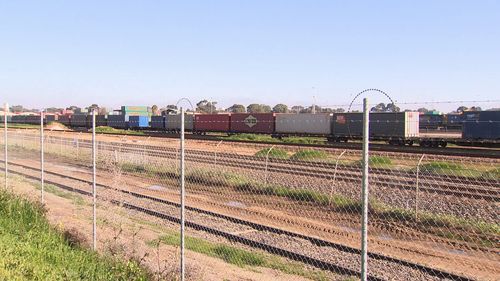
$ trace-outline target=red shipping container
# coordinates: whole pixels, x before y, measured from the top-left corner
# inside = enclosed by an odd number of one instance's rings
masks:
[[[256,133],[273,134],[275,127],[275,113],[236,113],[231,115],[231,132],[238,133]]]
[[[230,132],[230,114],[196,114],[194,122],[194,131],[203,132]]]

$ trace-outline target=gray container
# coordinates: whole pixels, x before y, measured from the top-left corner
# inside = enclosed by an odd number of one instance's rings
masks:
[[[313,114],[309,113],[297,114],[292,114],[285,113],[281,114],[276,114],[275,129],[276,134],[294,134],[317,135],[329,135],[331,130],[332,114]]]
[[[58,121],[58,116],[56,115],[46,115],[45,118],[46,123]]]
[[[88,126],[88,122],[87,119],[88,115],[86,114],[73,114],[70,122],[72,127],[86,127]]]
[[[180,113],[175,115],[166,115],[165,118],[165,127],[167,130],[174,131],[180,131],[181,127],[181,117]],[[185,130],[188,131],[192,131],[193,127],[193,115],[191,114],[185,114]]]
[[[28,116],[24,115],[15,115],[11,117],[11,122],[14,123],[20,123],[22,124],[26,123],[26,117]]]
[[[59,122],[64,125],[69,126],[70,126],[70,119],[71,119],[70,115],[62,115],[58,117],[58,122]]]
[[[107,119],[107,115],[96,115],[96,127],[103,126],[107,126],[108,124]],[[92,115],[89,115],[89,127],[92,127]]]
[[[165,117],[163,116],[152,116],[151,119],[151,128],[158,129],[165,129]]]
[[[500,111],[482,111],[480,112],[470,112],[464,113],[465,117],[465,120],[463,124],[462,138],[470,140],[500,140]]]
[[[370,137],[382,139],[391,138],[415,138],[419,136],[419,112],[399,112],[397,113],[370,113],[370,123],[369,127],[370,133]],[[336,137],[358,138],[362,137],[363,119],[363,113],[334,113],[332,121],[332,134]]]
[[[115,128],[124,129],[128,128],[128,121],[126,121],[126,116],[122,115],[108,115],[107,120],[107,126]]]

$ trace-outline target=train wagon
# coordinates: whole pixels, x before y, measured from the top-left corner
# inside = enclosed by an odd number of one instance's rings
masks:
[[[276,114],[275,125],[275,135],[279,136],[290,135],[319,135],[325,136],[329,135],[331,130],[332,114],[330,113],[326,114],[322,113],[318,114],[306,113],[299,114],[285,113]]]
[[[107,123],[109,127],[121,129],[127,129],[128,127],[128,121],[126,120],[126,116],[122,115],[108,115],[107,118]]]
[[[59,120],[59,116],[57,115],[45,115],[45,119],[46,123],[54,122]]]
[[[473,112],[464,112],[464,121],[463,125],[462,138],[466,140],[490,140],[494,141],[500,139],[500,111],[477,111]]]
[[[129,128],[134,129],[141,129],[148,128],[149,126],[149,116],[130,116],[129,119]]]
[[[86,114],[73,114],[70,123],[72,127],[88,127],[88,123],[87,119],[88,115]]]
[[[391,142],[397,141],[399,144],[412,143],[411,140],[419,137],[419,112],[399,112],[397,113],[370,113],[369,133],[372,140],[385,140]],[[346,141],[349,139],[357,139],[362,138],[363,128],[363,113],[334,113],[333,116],[331,134],[330,138],[337,141]]]
[[[230,133],[254,133],[273,134],[275,129],[275,113],[234,113],[231,115],[230,126]]]
[[[170,114],[165,116],[165,127],[167,131],[174,132],[179,132],[181,128],[181,115],[179,114]],[[184,121],[185,131],[192,131],[193,129],[194,118],[193,114],[188,114],[186,113],[184,117],[185,117],[185,123]]]
[[[70,123],[71,115],[60,115],[58,118],[58,122],[59,122],[64,125],[66,126],[70,126],[71,125]]]
[[[194,119],[194,126],[193,131],[198,133],[213,132],[230,132],[230,126],[231,114],[195,114]]]
[[[445,123],[444,125],[445,120],[444,116],[440,114],[421,114],[419,117],[419,125],[420,129],[425,130],[436,130],[444,127]]]
[[[40,115],[29,115],[25,116],[25,124],[39,125],[40,123]],[[44,123],[46,123],[45,121],[44,119]]]
[[[152,129],[163,130],[165,129],[165,117],[163,116],[152,116],[151,119],[151,127]]]

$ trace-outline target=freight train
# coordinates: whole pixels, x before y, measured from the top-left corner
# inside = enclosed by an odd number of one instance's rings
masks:
[[[279,138],[290,136],[312,136],[325,137],[332,142],[345,142],[362,138],[362,113],[323,113],[319,114],[303,113],[299,114],[283,113],[220,113],[216,114],[185,114],[185,130],[194,134],[220,133],[235,134],[243,133],[260,134],[267,134]],[[461,145],[489,145],[498,146],[500,142],[500,111],[464,112],[462,124],[462,138],[430,137],[423,137],[420,133],[421,115],[417,112],[381,113],[370,113],[370,139],[376,141],[384,141],[393,145],[409,145],[418,144],[425,147],[445,147],[449,142]],[[96,115],[96,126],[106,126],[122,129],[161,131],[168,133],[179,133],[181,126],[181,117],[178,113],[161,116],[137,115],[119,114],[121,115]],[[69,127],[91,128],[92,124],[92,116],[85,114],[75,114],[58,116],[57,121]],[[39,116],[12,116],[10,122],[17,123],[40,124]],[[54,116],[47,116],[47,121],[53,121]]]
[[[424,131],[458,131],[462,130],[462,127],[465,119],[464,114],[460,114],[456,113],[444,114],[426,113],[420,115],[419,122],[419,128]]]

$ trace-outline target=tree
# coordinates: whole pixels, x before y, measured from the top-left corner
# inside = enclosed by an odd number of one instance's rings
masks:
[[[313,112],[312,108],[314,107],[310,106],[306,108],[305,108],[300,112],[302,113],[311,113]],[[320,106],[316,105],[314,105],[315,110],[314,112],[318,113],[322,110]]]
[[[283,104],[278,104],[274,106],[272,110],[275,113],[287,113],[289,112],[288,107],[287,105]]]
[[[457,108],[456,112],[459,113],[463,113],[464,111],[468,111],[469,109],[465,106],[461,106]]]
[[[477,106],[473,106],[468,110],[473,111],[482,111],[481,107]]]
[[[71,106],[67,108],[66,109],[66,110],[70,110],[74,112],[75,113],[81,113],[82,111],[82,109],[80,107],[72,105],[73,106]]]
[[[156,104],[151,107],[152,111],[152,115],[155,116],[159,115],[158,114],[158,107]]]
[[[88,113],[92,113],[92,110],[97,110],[98,112],[99,108],[98,104],[92,104],[92,105],[88,107]]]
[[[25,110],[23,106],[21,105],[15,105],[10,107],[10,111],[14,113],[25,112]]]
[[[208,113],[212,113],[216,112],[216,107],[214,106],[218,103],[216,102],[210,102],[206,100],[201,100],[203,101],[199,101],[196,105],[197,106],[196,111],[199,112]]]
[[[100,107],[98,110],[98,114],[101,115],[105,115],[109,112],[108,111],[106,107]]]
[[[386,112],[400,112],[400,108],[393,103],[389,103],[391,104],[387,104],[386,108]]]
[[[423,107],[422,108],[418,108],[417,111],[421,113],[426,113],[430,111],[426,108],[424,107]]]
[[[246,108],[243,105],[239,104],[233,104],[232,106],[227,109],[227,111],[231,112],[232,113],[244,113],[246,112]]]
[[[345,109],[343,108],[336,108],[338,109],[334,109],[333,112],[340,113],[344,113],[345,111]]]
[[[161,109],[161,113],[164,117],[164,115],[172,114],[176,114],[178,109],[176,105],[167,105],[165,108]]]
[[[384,103],[380,103],[376,105],[377,106],[372,107],[370,111],[373,112],[385,112],[386,110],[386,105]]]
[[[45,112],[50,113],[58,113],[62,112],[63,109],[54,107],[48,107],[50,108],[46,108],[45,111]]]
[[[251,105],[247,106],[247,112],[250,113],[268,113],[272,111],[271,107],[269,105],[259,104],[249,104]]]
[[[302,106],[292,106],[291,108],[291,112],[294,113],[300,113],[303,109],[304,111],[304,107]]]

